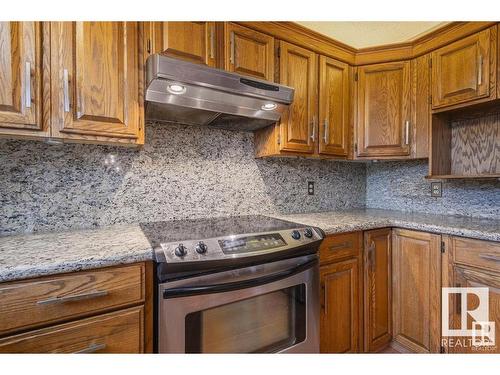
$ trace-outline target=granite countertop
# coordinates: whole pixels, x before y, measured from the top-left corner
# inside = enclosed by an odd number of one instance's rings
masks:
[[[274,217],[301,223],[307,225],[320,227],[327,234],[373,229],[385,227],[399,227],[436,233],[453,235],[485,240],[500,241],[500,220],[476,218],[459,216],[439,215],[376,209],[362,209],[358,210],[339,211],[315,213],[278,215]]]
[[[153,249],[139,225],[117,225],[98,229],[66,231],[0,237],[0,282],[16,280],[53,274],[152,260],[153,256]],[[386,227],[391,226],[500,242],[500,220],[414,213],[374,209],[355,210],[302,214],[272,215],[277,218],[319,227],[329,234]]]
[[[116,225],[99,229],[67,231],[9,236],[0,237],[0,282],[36,277],[53,274],[97,268],[121,264],[144,261],[153,259],[153,251],[139,225]]]

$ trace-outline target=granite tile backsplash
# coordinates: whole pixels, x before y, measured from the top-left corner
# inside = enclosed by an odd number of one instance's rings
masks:
[[[428,173],[428,161],[408,161],[404,162],[380,162],[367,164],[366,179],[367,192],[366,207],[439,214],[457,215],[500,219],[500,180],[455,180],[443,181],[443,190],[442,197],[436,198],[430,196],[430,181],[424,178]]]
[[[0,235],[75,228],[85,228],[111,224],[246,214],[300,213],[364,207],[366,194],[365,165],[358,163],[283,158],[271,159],[254,159],[253,133],[227,131],[213,128],[181,125],[149,124],[146,129],[146,143],[142,151],[120,147],[74,144],[52,145],[36,141],[0,140]],[[307,195],[307,181],[315,181],[315,195]]]

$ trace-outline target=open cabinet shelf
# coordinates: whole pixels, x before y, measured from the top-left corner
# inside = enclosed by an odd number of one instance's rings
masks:
[[[493,179],[500,178],[500,104],[492,102],[492,107],[485,111],[465,113],[461,112],[440,113],[432,115],[431,140],[429,171],[428,179]]]

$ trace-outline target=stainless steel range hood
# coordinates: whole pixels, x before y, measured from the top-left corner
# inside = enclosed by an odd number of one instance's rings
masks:
[[[236,74],[155,54],[149,57],[146,64],[146,119],[188,124],[209,125],[234,130],[240,130],[251,131],[265,127],[278,121],[282,113],[293,100],[294,89],[262,80],[252,79]]]

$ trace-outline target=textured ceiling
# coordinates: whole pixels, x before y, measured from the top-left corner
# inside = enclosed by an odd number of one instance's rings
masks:
[[[308,28],[356,48],[362,48],[410,41],[439,27],[447,23],[445,22],[417,22],[413,21],[409,22],[373,22],[369,21],[361,22],[306,22],[302,21],[297,23]]]

